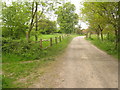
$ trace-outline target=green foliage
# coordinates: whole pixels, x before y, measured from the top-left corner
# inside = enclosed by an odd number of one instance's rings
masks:
[[[112,2],[114,3],[108,2],[84,2],[83,5],[84,6],[81,10],[81,12],[83,15],[83,17],[81,18],[83,21],[87,21],[89,23],[89,27],[90,29],[88,30],[96,32],[99,36],[100,33],[102,35],[103,32],[107,32],[105,33],[109,32],[111,25],[112,25],[112,28],[111,28],[114,33],[116,29],[117,30],[118,25],[117,24],[118,18],[116,17],[118,17],[117,13],[118,7],[117,3],[118,4],[117,2]],[[108,28],[109,28],[109,29],[105,29]]]
[[[3,38],[3,43],[2,47],[3,55],[2,60],[3,58],[3,63],[6,62],[12,62],[10,63],[15,62],[28,60],[32,60],[39,59],[45,57],[46,57],[47,52],[48,53],[52,53],[51,54],[53,53],[49,52],[49,50],[44,50],[40,48],[40,43],[36,43],[32,42],[31,43],[27,43],[26,40],[13,40],[9,38]],[[43,38],[48,39],[52,37],[59,36],[59,33],[57,36],[57,34],[55,35],[49,35],[41,36],[41,38]],[[48,41],[44,41],[43,44],[43,48],[48,47],[50,44],[50,42]],[[57,48],[59,49],[58,45]],[[55,47],[57,45],[53,46]],[[54,38],[53,40],[55,41]],[[53,43],[55,44],[55,42]]]
[[[79,28],[75,28],[75,33],[78,34],[83,34],[82,30]]]
[[[2,78],[2,88],[8,88],[15,87],[10,83],[15,79],[11,79],[10,77],[5,77],[5,75],[3,75]]]
[[[75,26],[78,22],[78,16],[75,12],[75,7],[73,3],[72,5],[70,2],[63,4],[63,6],[59,6],[58,10],[54,13],[58,15],[57,19],[58,23],[60,26],[61,31],[65,33],[72,33],[74,31],[75,27]]]
[[[2,31],[3,29],[3,34],[1,34],[5,37],[10,37],[15,39],[17,39],[15,38],[20,39],[21,36],[25,36],[26,30],[28,28],[28,24],[30,19],[30,9],[29,4],[31,3],[25,2],[18,2],[20,3],[16,2],[12,2],[12,5],[10,6],[5,5],[7,4],[3,4],[2,13],[3,26]]]
[[[54,57],[57,55],[58,55],[63,52],[63,51],[67,46],[71,40],[74,36],[69,36],[71,37],[66,37],[62,42],[58,43],[58,44],[48,48],[48,49],[41,51],[38,50],[34,51],[36,53],[36,57],[40,57],[40,59],[36,61],[32,61],[26,62],[24,61],[26,60],[24,56],[23,60],[24,59],[23,61],[25,62],[18,62],[18,59],[22,56],[18,56],[17,58],[14,58],[15,56],[12,55],[12,53],[10,53],[13,60],[14,59],[13,61],[9,61],[10,58],[6,55],[5,58],[6,56],[7,61],[5,61],[4,60],[4,57],[3,60],[5,63],[3,63],[3,70],[4,74],[2,80],[3,78],[3,88],[18,88],[22,87],[24,88],[28,87],[29,84],[30,86],[31,81],[37,79],[36,73],[38,72],[38,69],[46,66],[53,61],[54,61]],[[20,82],[23,78],[27,80],[27,84],[24,80],[24,84],[22,81]],[[46,71],[39,71],[39,74],[41,75]],[[31,76],[29,78],[29,75],[31,75],[31,72],[32,74],[32,78]],[[30,57],[34,55],[32,54],[31,54]],[[35,47],[33,46],[33,48],[37,48]],[[28,59],[31,60],[31,59],[32,58]],[[39,56],[38,54],[39,52]],[[25,78],[26,77],[28,78]]]
[[[40,43],[27,43],[26,41],[22,40],[13,40],[9,39],[7,40],[5,39],[7,38],[3,39],[3,44],[2,48],[3,54],[3,62],[7,62],[18,61],[25,60],[34,59],[38,59],[38,55],[40,58],[41,54],[41,52],[40,54],[41,50],[39,44]]]
[[[115,50],[115,42],[113,41],[108,40],[104,35],[104,39],[105,37],[104,41],[98,40],[99,39],[95,36],[97,35],[92,35],[92,38],[88,38],[86,39],[91,41],[91,43],[92,43],[96,46],[102,50],[106,51],[108,54],[112,55],[117,58],[118,58],[118,52],[116,48]],[[114,40],[114,39],[115,38],[111,39]]]
[[[86,22],[88,22],[89,26],[89,28],[87,30],[87,34],[90,33],[96,33],[98,38],[99,38],[100,41],[100,38],[103,42],[104,44],[104,39],[106,39],[106,38],[104,38],[103,34],[107,34],[107,39],[110,42],[107,43],[111,42],[115,43],[115,45],[111,45],[115,48],[117,48],[119,42],[118,37],[118,26],[119,28],[118,21],[118,2],[84,2],[83,5],[84,6],[81,10],[82,16],[84,17],[81,17],[82,20]]]
[[[39,21],[38,24],[38,28],[40,32],[40,33],[44,34],[48,34],[53,33],[56,31],[56,22],[45,19],[43,19]]]

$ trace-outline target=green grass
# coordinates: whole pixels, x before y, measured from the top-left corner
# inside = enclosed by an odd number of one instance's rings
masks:
[[[48,34],[50,35],[46,34],[42,34],[38,36],[38,41],[40,41],[40,39],[45,40],[50,40],[51,37],[53,40],[53,44],[55,44],[55,37],[58,37],[63,35],[64,36],[66,34]],[[50,46],[50,42],[48,41],[43,41],[42,44],[43,46],[41,47],[45,48]],[[35,36],[31,36],[31,41],[35,41]],[[26,38],[23,38],[23,40],[26,40]],[[58,41],[59,43],[59,38]],[[74,34],[73,36],[75,36]]]
[[[44,35],[42,34],[38,36],[38,40],[43,39],[48,39],[56,37],[63,35],[64,34],[51,34],[47,35],[49,34]],[[35,37],[33,35],[31,38],[32,41],[35,41]]]
[[[63,42],[58,43],[56,46],[54,38],[53,40],[53,46],[51,47],[48,47],[49,46],[50,46],[50,42],[48,41],[41,42],[43,43],[43,47],[41,50],[40,45],[40,43],[35,43],[29,44],[25,42],[20,42],[18,45],[18,42],[13,42],[13,45],[12,43],[11,45],[12,41],[9,43],[4,45],[5,47],[6,48],[2,50],[5,50],[3,51],[2,60],[3,63],[9,63],[23,61],[33,60],[40,59],[47,56],[48,55],[50,54],[48,53],[53,53],[51,52],[53,51],[49,52],[49,49],[53,50],[56,50],[60,48],[58,47],[63,48],[59,45],[62,45],[64,47],[66,42],[67,44],[68,42],[71,37],[67,38],[69,37],[65,37],[62,41]],[[47,47],[49,48],[45,50],[43,50]],[[47,36],[49,36],[48,34]],[[14,44],[14,48],[13,46]],[[7,49],[7,53],[6,51]]]
[[[7,62],[9,62],[7,63],[12,62],[20,61],[24,58],[20,56],[15,54],[9,53],[4,54],[3,52],[2,57],[2,61],[3,63]]]
[[[39,38],[46,39],[52,38],[55,37],[61,36],[63,34],[52,34],[50,35],[43,35],[39,36]]]
[[[19,63],[17,62],[4,65],[3,63],[3,70],[4,74],[3,77],[3,81],[2,85],[3,83],[3,88],[14,88],[12,87],[17,88],[23,86],[25,87],[24,82],[23,83],[19,82],[16,82],[20,80],[20,79],[24,79],[25,78],[32,73],[36,74],[38,66],[40,68],[48,64],[46,64],[47,61],[47,63],[54,60],[54,59],[49,60],[51,59],[45,59],[37,62],[35,61],[36,62],[24,63]],[[34,75],[30,77],[29,77],[27,85],[28,84],[30,83],[30,80],[34,79]],[[44,72],[40,72],[41,76]]]
[[[33,80],[37,79],[39,76],[38,71],[40,74],[40,75],[44,74],[44,71],[37,70],[40,68],[43,68],[48,66],[49,64],[50,63],[54,61],[55,60],[54,57],[62,53],[72,39],[76,35],[67,37],[61,42],[52,46],[45,50],[41,50],[41,52],[38,52],[36,50],[36,58],[38,54],[41,57],[36,61],[32,60],[32,57],[30,60],[34,62],[25,63],[21,63],[21,58],[22,58],[24,62],[26,58],[24,60],[23,57],[12,54],[10,56],[10,54],[3,57],[4,60],[6,57],[6,61],[7,62],[3,63],[3,84],[2,82],[3,88],[20,88],[20,87],[24,88],[29,86]],[[24,81],[24,78],[28,78],[26,80],[28,81]],[[22,79],[23,79],[23,81],[19,81]],[[30,78],[31,73],[32,75]],[[39,54],[37,53],[41,53]],[[34,56],[33,54],[32,56]]]
[[[103,41],[99,40],[98,40],[96,35],[92,35],[92,38],[85,38],[88,40],[96,46],[102,50],[106,52],[116,58],[118,58],[118,52],[115,48],[115,43],[112,41],[107,40],[105,36]]]

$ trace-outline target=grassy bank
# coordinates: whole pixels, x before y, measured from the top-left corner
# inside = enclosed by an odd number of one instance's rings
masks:
[[[54,53],[50,52],[49,53],[49,49],[51,49],[51,48],[46,49],[48,50],[45,50],[43,49],[49,46],[50,46],[50,42],[48,41],[46,41],[42,42],[42,47],[44,48],[40,48],[40,44],[39,42],[37,43],[27,43],[27,41],[25,40],[14,40],[7,38],[9,39],[5,39],[5,41],[3,38],[3,42],[2,51],[3,51],[2,58],[2,62],[5,63],[17,62],[22,61],[33,60],[40,59],[44,57],[46,57],[46,55],[52,54]],[[55,37],[61,36],[61,34],[52,34],[50,35],[41,35],[41,37],[44,41],[44,39],[48,39],[49,40],[51,38],[53,38],[53,44],[55,45],[53,45],[55,48],[54,50],[56,50],[56,48],[60,49],[58,48],[60,47],[56,47],[54,46],[59,46],[55,44]],[[53,50],[53,47],[52,48],[52,50],[51,51]],[[66,38],[65,36],[64,38]],[[62,45],[62,42],[61,43]]]
[[[90,38],[86,38],[86,40],[88,40],[96,46],[102,50],[106,52],[110,55],[111,55],[116,58],[118,58],[118,52],[116,48],[115,50],[115,45],[114,40],[109,41],[111,40],[107,40],[107,39],[104,35],[104,40],[103,41],[99,40],[98,39],[96,35],[92,35],[92,37]]]
[[[50,63],[54,62],[55,59],[53,58],[55,57],[63,52],[64,50],[70,42],[74,36],[70,36],[68,37],[67,37],[61,42],[56,45],[53,46],[48,48],[49,49],[44,50],[40,50],[38,53],[36,50],[36,58],[38,54],[39,56],[40,54],[39,59],[33,59],[35,60],[30,59],[30,61],[25,61],[27,60],[22,58],[24,57],[19,56],[15,56],[12,54],[10,55],[9,53],[9,57],[8,59],[8,55],[6,59],[9,60],[5,62],[3,64],[3,81],[2,85],[3,83],[3,88],[18,88],[22,87],[22,88],[26,87],[32,83],[32,80],[38,79],[36,78],[40,76],[46,71],[42,70],[38,70],[39,68],[43,68],[48,66],[49,64],[50,66]],[[11,60],[13,61],[10,62],[10,60]],[[18,60],[15,60],[16,59]]]

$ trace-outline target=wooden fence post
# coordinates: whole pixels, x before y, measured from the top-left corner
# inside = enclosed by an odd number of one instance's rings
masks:
[[[52,38],[50,38],[50,46],[52,46]]]
[[[28,42],[28,32],[26,32],[26,39]]]
[[[57,37],[55,37],[55,42],[57,45]]]
[[[40,39],[40,48],[42,48],[42,39]]]
[[[60,41],[61,43],[61,36],[59,36]]]

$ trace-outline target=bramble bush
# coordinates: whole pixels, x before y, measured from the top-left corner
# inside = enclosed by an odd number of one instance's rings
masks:
[[[3,55],[3,57],[7,55],[7,56],[11,55],[16,56],[16,55],[22,57],[21,59],[27,60],[31,59],[29,60],[33,59],[37,59],[41,57],[41,55],[44,55],[45,54],[41,48],[40,47],[39,43],[28,43],[24,40],[13,40],[9,38],[3,38],[2,42],[3,41],[2,49]]]

